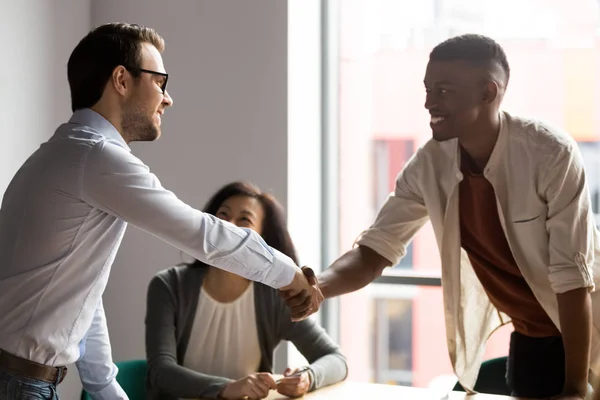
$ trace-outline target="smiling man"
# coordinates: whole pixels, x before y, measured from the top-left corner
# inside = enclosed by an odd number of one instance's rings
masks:
[[[111,268],[128,223],[156,236],[203,262],[276,288],[305,293],[310,287],[302,272],[289,257],[268,246],[256,232],[242,228],[191,208],[162,186],[146,165],[132,154],[128,144],[137,141],[154,141],[161,135],[161,115],[174,103],[166,90],[168,78],[161,55],[165,42],[154,30],[136,25],[116,23],[99,26],[81,40],[70,56],[67,69],[74,115],[24,163],[12,180],[4,196],[0,213],[0,400],[57,399],[56,388],[66,374],[66,365],[75,362],[85,390],[95,399],[128,399],[116,380],[117,368],[113,363],[102,298]]]
[[[496,328],[511,321],[514,327],[508,351],[507,383],[515,396],[533,398],[583,399],[587,391],[591,352],[594,372],[598,373],[598,331],[592,319],[592,298],[596,298],[594,274],[598,272],[598,240],[581,156],[577,145],[569,135],[538,120],[518,117],[499,110],[509,82],[510,70],[504,50],[491,38],[470,34],[449,39],[432,49],[424,80],[426,96],[425,107],[429,112],[433,139],[419,149],[398,176],[396,188],[380,211],[373,225],[359,236],[356,248],[343,255],[318,277],[319,285],[313,289],[315,298],[330,297],[357,290],[377,278],[386,266],[395,265],[405,254],[407,245],[427,220],[431,220],[440,249],[447,342],[453,367],[463,386],[469,390],[473,388],[484,353],[486,339]],[[307,308],[292,296],[286,296],[293,311],[301,314]]]

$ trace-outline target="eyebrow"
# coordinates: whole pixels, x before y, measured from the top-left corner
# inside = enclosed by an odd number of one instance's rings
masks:
[[[457,84],[449,81],[440,81],[438,82],[434,82],[434,85],[455,85]],[[427,86],[428,86],[426,81],[423,81],[424,85]]]
[[[255,217],[255,214],[252,212],[248,210],[243,210],[239,213],[242,214],[250,215],[254,217]],[[228,205],[224,204],[223,204],[219,207],[221,208],[225,208],[231,211],[231,209]]]

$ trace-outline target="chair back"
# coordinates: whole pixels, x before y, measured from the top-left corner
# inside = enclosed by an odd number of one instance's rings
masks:
[[[504,356],[484,361],[481,366],[477,380],[475,384],[474,390],[481,393],[510,396],[510,391],[506,383],[506,369],[508,357]],[[458,381],[453,390],[456,391],[465,391]]]
[[[131,400],[146,400],[146,379],[148,367],[146,360],[130,360],[118,362],[116,364],[119,370],[116,379],[129,398]],[[92,400],[92,398],[86,391],[82,391],[81,400]]]

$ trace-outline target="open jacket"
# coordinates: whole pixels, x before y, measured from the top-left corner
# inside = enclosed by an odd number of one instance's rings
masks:
[[[160,271],[151,281],[148,290],[146,320],[146,353],[149,366],[148,375],[148,399],[174,400],[180,398],[215,398],[232,379],[203,374],[182,366],[196,312],[200,292],[203,280],[208,268],[201,267],[179,266]],[[337,345],[333,342],[323,329],[310,318],[299,322],[292,322],[290,313],[285,303],[279,296],[277,290],[254,281],[256,320],[261,356],[261,361],[258,372],[273,372],[273,351],[282,339],[291,341],[310,363],[310,373],[312,380],[310,391],[344,380],[347,374],[347,364]]]
[[[500,220],[514,258],[523,276],[537,299],[556,326],[560,328],[556,294],[580,288],[590,288],[593,305],[592,370],[598,375],[600,359],[600,296],[594,291],[597,280],[599,259],[597,255],[600,248],[581,156],[576,143],[569,135],[537,120],[520,118],[502,112],[500,132],[494,150],[483,173],[494,188]],[[473,388],[484,353],[486,340],[493,331],[511,320],[492,305],[475,274],[466,253],[461,247],[459,208],[459,184],[463,178],[460,168],[460,151],[457,138],[443,142],[430,141],[417,151],[397,178],[396,188],[380,211],[374,224],[359,237],[357,244],[369,247],[395,264],[404,256],[408,244],[418,230],[430,219],[433,226],[442,263],[442,280],[447,342],[451,362],[461,384],[469,391]]]

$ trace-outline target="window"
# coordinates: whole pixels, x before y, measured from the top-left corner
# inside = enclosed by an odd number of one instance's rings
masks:
[[[328,242],[328,252],[337,255],[350,249],[357,236],[372,223],[377,211],[393,189],[395,178],[414,151],[430,139],[429,117],[423,106],[425,96],[422,83],[430,49],[450,36],[470,32],[491,36],[504,47],[511,65],[511,79],[502,108],[515,114],[540,118],[565,129],[580,144],[592,197],[592,206],[600,223],[600,119],[597,112],[600,107],[600,73],[599,3],[592,0],[505,0],[499,8],[498,1],[484,0],[346,0],[325,2],[330,5],[325,14],[328,34],[324,47],[331,52],[323,55],[332,73],[324,74],[331,113],[324,118],[335,122],[326,134],[324,143],[336,143],[328,150],[336,161],[336,181],[324,187],[339,206],[334,242]],[[337,304],[339,311],[332,330],[339,333],[339,339],[350,365],[350,379],[421,386],[446,385],[454,378],[447,353],[441,288],[433,286],[405,286],[405,276],[439,276],[440,266],[437,244],[430,225],[426,225],[415,237],[405,258],[394,268],[385,271],[385,283],[375,283],[360,291],[342,297]],[[487,357],[507,355],[510,326],[494,333],[487,346]]]
[[[378,209],[384,204],[391,191],[394,187],[397,174],[404,166],[415,151],[415,144],[414,140],[408,139],[374,139],[374,175],[373,179],[376,186],[374,191],[376,196],[373,204],[377,206],[372,211],[373,218],[377,213]],[[401,268],[411,268],[413,264],[413,248],[412,243],[407,248],[406,254],[396,267]]]
[[[593,142],[580,141],[578,142],[582,155],[585,167],[586,176],[589,187],[591,199],[591,203],[596,219],[596,225],[600,227],[600,146],[600,142],[595,141]]]
[[[407,299],[382,296],[374,297],[372,302],[374,319],[373,340],[373,360],[375,380],[381,382],[411,386],[413,381],[412,371],[413,367],[413,302],[411,296]]]

